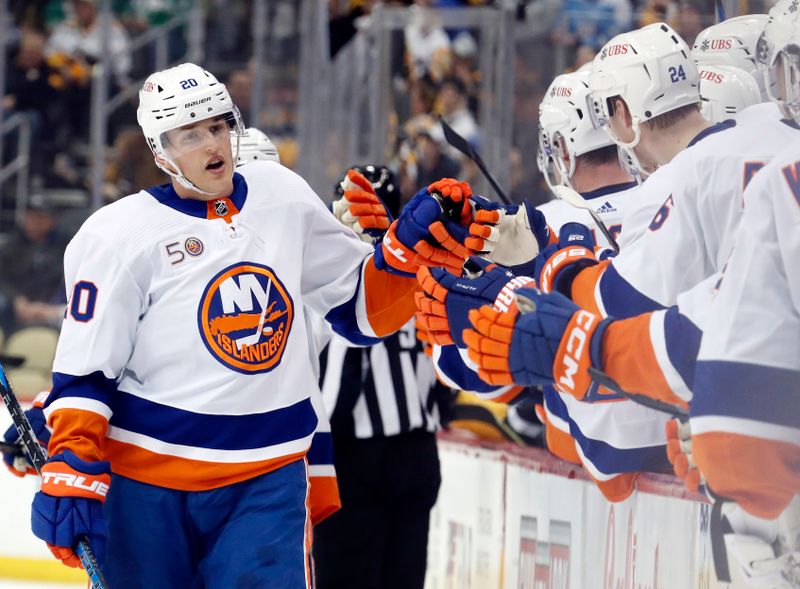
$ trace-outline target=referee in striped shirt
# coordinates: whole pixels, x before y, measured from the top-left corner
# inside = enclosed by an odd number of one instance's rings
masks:
[[[439,426],[437,401],[445,399],[450,391],[437,382],[431,361],[417,339],[413,319],[398,332],[372,347],[352,347],[342,338],[335,335],[320,357],[320,387],[331,424],[335,465],[343,507],[314,528],[315,577],[317,589],[422,589],[424,584],[430,511],[435,504],[441,479],[435,434]],[[372,183],[392,214],[397,215],[400,201],[396,183],[389,169],[369,166],[359,169]]]

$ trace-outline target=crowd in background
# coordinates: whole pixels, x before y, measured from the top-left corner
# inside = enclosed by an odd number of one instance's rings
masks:
[[[553,51],[555,47],[569,70],[589,61],[601,45],[618,32],[665,19],[690,43],[713,15],[712,0],[646,0],[638,5],[628,0],[408,0],[386,4],[412,5],[413,12],[395,47],[391,71],[397,131],[391,167],[397,172],[404,201],[424,185],[442,177],[476,178],[475,166],[446,144],[437,119],[439,115],[478,149],[486,131],[478,120],[482,78],[478,66],[479,33],[467,30],[447,30],[424,9],[494,4],[514,5],[518,40],[514,66],[513,147],[509,154],[510,192],[515,200],[545,201],[550,198],[536,167],[538,105],[554,72]],[[89,127],[92,65],[99,60],[99,0],[9,0],[12,37],[6,48],[6,86],[2,101],[4,119],[20,112],[29,121],[33,136],[30,171],[30,209],[21,221],[13,222],[14,193],[8,181],[0,189],[0,240],[17,251],[28,250],[30,255],[11,255],[3,260],[4,275],[0,282],[0,326],[7,332],[29,325],[57,325],[59,320],[53,309],[29,305],[63,304],[63,286],[58,272],[39,273],[36,264],[58,264],[66,241],[89,211]],[[267,3],[267,60],[261,113],[250,113],[253,77],[252,3],[245,1],[201,0],[206,11],[205,66],[226,83],[247,124],[263,129],[277,145],[283,164],[293,168],[299,158],[297,136],[299,44],[302,15],[302,0],[273,0]],[[110,38],[114,69],[111,79],[111,93],[138,82],[154,69],[155,57],[151,46],[129,50],[134,37],[189,9],[195,0],[113,0],[113,33]],[[155,166],[135,119],[136,96],[110,117],[103,196],[108,202],[167,179]],[[360,19],[368,19],[377,0],[328,0],[331,55],[335,54],[357,34]],[[58,195],[66,191],[85,196],[86,206],[71,211],[58,210]],[[186,50],[186,32],[179,27],[169,39],[170,60],[181,56]],[[16,138],[12,132],[3,138],[4,163],[13,157]],[[46,283],[31,287],[14,277],[35,273]],[[757,5],[740,8],[758,11]]]

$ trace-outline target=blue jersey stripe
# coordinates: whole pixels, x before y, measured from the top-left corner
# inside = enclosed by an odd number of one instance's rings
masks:
[[[313,433],[317,424],[316,415],[309,398],[289,406],[264,413],[240,415],[216,415],[203,414],[167,406],[120,391],[116,394],[113,405],[114,412],[110,424],[122,429],[154,438],[167,443],[219,450],[242,450],[263,448],[300,439]]]
[[[307,458],[309,465],[329,465],[333,464],[333,449],[332,434],[329,432],[317,432],[314,436],[307,454]]]
[[[800,372],[782,368],[728,361],[699,361],[695,378],[695,392],[691,405],[691,416],[721,416],[741,418],[800,429]]]
[[[117,392],[115,379],[107,379],[101,371],[97,371],[88,375],[76,376],[56,372],[52,373],[53,387],[46,400],[45,408],[52,404],[56,399],[71,397],[86,398],[101,402],[111,408],[113,405],[112,401]]]
[[[618,319],[628,318],[645,313],[665,308],[637,290],[620,275],[615,268],[612,262],[601,276],[599,287],[602,300],[607,314]]]
[[[325,318],[330,324],[334,331],[355,345],[371,346],[382,341],[382,338],[376,338],[364,335],[359,328],[357,319],[356,308],[359,293],[361,288],[363,288],[361,272],[359,273],[358,282],[353,296],[347,301],[329,311]]]
[[[633,472],[673,472],[666,453],[666,444],[660,445],[621,449],[602,441],[585,436],[569,415],[567,407],[563,402],[558,392],[552,386],[544,387],[544,398],[548,411],[568,423],[571,435],[577,442],[586,458],[602,473],[610,475]]]
[[[689,389],[693,390],[696,363],[702,337],[702,331],[695,326],[686,316],[679,314],[677,307],[671,307],[666,313],[664,319],[664,329],[667,353],[671,364],[678,372]]]
[[[487,383],[480,378],[477,373],[466,366],[457,346],[453,345],[441,346],[437,366],[440,372],[464,390],[480,393],[491,393],[501,388],[496,385],[492,385]]]

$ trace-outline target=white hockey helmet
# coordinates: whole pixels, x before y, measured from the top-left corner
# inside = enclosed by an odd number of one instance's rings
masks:
[[[641,123],[678,108],[700,102],[698,70],[687,44],[671,27],[664,23],[654,23],[643,28],[616,36],[605,45],[594,59],[592,73],[590,77],[591,114],[596,126],[603,128],[634,163],[634,175],[645,173],[632,149],[639,143]],[[633,140],[626,142],[614,135],[609,126],[613,106],[610,99],[618,96],[625,101],[632,118]]]
[[[701,112],[707,120],[716,123],[729,119],[745,108],[761,102],[761,93],[755,78],[749,73],[739,68],[728,66],[715,66],[699,65],[700,80]]]
[[[236,159],[236,167],[254,161],[273,161],[280,164],[280,158],[276,147],[266,134],[254,127],[250,127],[245,130],[243,135],[239,136],[232,132],[231,137],[232,146],[235,151],[238,141],[238,156]]]
[[[614,145],[607,133],[601,129],[593,127],[593,119],[589,115],[589,69],[583,69],[576,72],[557,76],[550,85],[539,108],[539,151],[544,160],[540,161],[540,168],[549,187],[560,184],[572,187],[571,180],[575,170],[576,157],[601,148]],[[559,177],[555,177],[554,171],[558,172]]]
[[[170,164],[174,171],[156,160],[156,165],[186,188],[205,194],[210,194],[193,184],[183,173],[167,152],[165,140],[165,132],[196,122],[222,115],[232,131],[238,136],[243,133],[244,128],[238,108],[234,105],[226,87],[211,74],[195,64],[186,63],[152,74],[147,78],[139,92],[139,106],[137,110],[137,120],[154,155]],[[235,151],[234,160],[239,156]]]
[[[704,66],[731,66],[741,69],[753,76],[758,85],[764,101],[768,100],[762,77],[758,72],[758,66],[756,58],[756,50],[758,41],[768,19],[768,14],[751,14],[731,18],[711,26],[702,31],[696,38],[692,50],[693,57],[700,68]]]
[[[800,123],[800,2],[796,0],[781,0],[770,10],[768,21],[758,42],[756,55],[769,97],[778,105],[785,114]],[[778,68],[779,64],[782,70],[782,79],[778,80],[779,73]]]

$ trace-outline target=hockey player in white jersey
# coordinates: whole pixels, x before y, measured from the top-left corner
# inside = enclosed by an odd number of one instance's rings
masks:
[[[730,18],[705,29],[696,37],[692,50],[692,55],[701,72],[700,92],[704,100],[703,116],[717,123],[723,119],[716,116],[715,111],[724,112],[733,108],[738,109],[735,117],[740,124],[744,124],[751,119],[759,122],[765,115],[779,119],[783,116],[775,104],[769,98],[764,77],[759,69],[756,57],[757,51],[757,44],[768,18],[767,14],[750,14]],[[711,74],[702,75],[703,71],[710,68],[715,70],[717,67],[736,68],[752,76],[758,86],[761,99],[749,107],[743,106],[752,92],[746,88],[751,85],[747,82],[738,81],[730,88],[725,84],[712,85],[710,78]],[[725,69],[720,74],[724,75],[729,70]],[[735,92],[734,96],[729,96],[729,91]],[[706,97],[712,103],[705,103]],[[718,106],[713,103],[716,98]]]
[[[238,135],[232,132],[232,149],[234,150],[238,147],[238,155],[236,163],[237,166],[254,161],[272,161],[280,163],[280,157],[277,149],[275,145],[265,133],[254,127],[245,128],[244,134]]]
[[[65,278],[70,300],[54,363],[53,390],[44,409],[53,432],[41,490],[33,500],[32,528],[66,564],[77,565],[72,547],[79,536],[88,536],[113,588],[203,586],[210,589],[243,585],[298,588],[310,585],[306,453],[317,423],[310,398],[313,382],[303,310],[307,305],[326,318],[336,331],[357,342],[384,336],[401,327],[413,314],[416,283],[411,276],[421,263],[458,263],[425,240],[434,233],[445,234],[439,201],[423,189],[413,198],[380,247],[370,247],[335,220],[303,180],[275,162],[252,162],[235,171],[229,131],[242,132],[240,117],[224,86],[199,66],[185,64],[150,75],[140,91],[139,121],[157,164],[172,177],[172,183],[138,192],[98,211],[80,229],[65,253]]]
[[[755,78],[744,70],[731,66],[718,66],[698,64],[700,83],[699,89],[702,102],[701,113],[704,118],[714,123],[718,123],[733,117],[748,107],[761,103],[761,94]]]

